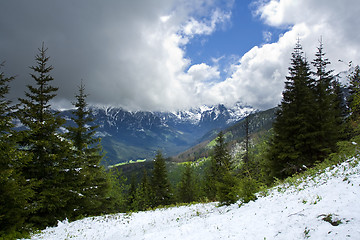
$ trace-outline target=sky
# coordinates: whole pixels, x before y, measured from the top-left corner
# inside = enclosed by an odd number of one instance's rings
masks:
[[[14,102],[19,97],[23,98],[26,85],[35,83],[30,76],[32,70],[28,67],[36,65],[35,56],[43,41],[48,50],[49,62],[55,69],[50,73],[54,78],[52,85],[59,87],[53,106],[57,108],[70,108],[82,80],[85,85],[89,104],[120,107],[130,110],[164,111],[185,109],[202,105],[224,104],[229,105],[239,101],[259,109],[268,109],[280,103],[292,52],[298,37],[309,61],[313,60],[321,37],[326,55],[331,63],[328,69],[333,69],[335,73],[348,70],[348,61],[360,65],[360,19],[357,15],[360,11],[360,2],[356,0],[148,0],[103,0],[52,0],[2,0],[0,11],[0,62],[5,61],[5,66],[0,69],[8,76],[16,76],[9,96]]]

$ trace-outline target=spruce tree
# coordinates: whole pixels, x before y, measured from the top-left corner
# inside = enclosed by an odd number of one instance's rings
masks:
[[[340,140],[342,124],[341,118],[342,112],[338,99],[339,91],[333,74],[333,70],[327,70],[327,66],[330,64],[329,60],[325,57],[325,53],[323,49],[323,44],[321,40],[315,58],[312,63],[315,68],[315,72],[312,72],[315,82],[315,88],[314,88],[316,99],[316,107],[314,123],[317,125],[315,129],[317,148],[316,159],[319,161],[323,161],[330,153],[336,151],[336,143]]]
[[[249,153],[250,138],[249,127],[249,120],[250,116],[247,116],[245,119],[245,126],[244,124],[245,130],[245,153],[243,158],[244,164],[248,164],[250,160]]]
[[[5,97],[9,92],[9,83],[14,80],[14,77],[5,77],[4,73],[0,71],[0,239],[5,238],[5,236],[15,236],[15,232],[21,232],[28,213],[26,209],[30,208],[28,200],[34,194],[30,186],[22,174],[22,169],[30,159],[30,156],[23,151],[17,149],[16,141],[17,133],[11,129],[15,126],[12,125],[13,118],[12,114],[14,110],[14,107],[11,102]],[[0,64],[0,68],[4,65]]]
[[[178,187],[179,195],[179,201],[182,202],[186,203],[190,203],[196,200],[195,182],[194,181],[193,170],[190,164],[188,163],[189,164],[185,164],[185,167],[182,176],[181,180]]]
[[[289,74],[286,78],[285,85],[285,89],[283,92],[283,98],[278,110],[276,119],[273,125],[274,135],[271,141],[268,156],[272,172],[272,177],[280,178],[284,178],[302,170],[305,166],[309,166],[315,163],[316,159],[315,155],[317,147],[316,139],[313,133],[315,130],[314,122],[315,108],[314,83],[311,77],[310,67],[303,55],[302,48],[299,41],[298,41],[292,54],[291,65],[289,68]]]
[[[154,206],[153,203],[153,194],[146,169],[144,169],[143,174],[141,181],[136,190],[135,200],[132,205],[133,210],[143,211],[149,208]]]
[[[154,196],[154,205],[156,206],[163,205],[167,205],[171,203],[172,203],[172,191],[168,178],[166,166],[165,161],[165,159],[160,151],[158,151],[155,157],[154,162],[154,168],[152,174],[152,182],[151,180],[152,189]]]
[[[71,150],[71,144],[59,134],[60,127],[64,124],[65,120],[60,117],[58,112],[51,109],[50,101],[56,96],[57,87],[53,87],[50,83],[54,80],[50,73],[53,67],[48,65],[49,57],[46,56],[46,49],[43,44],[35,58],[37,65],[30,67],[33,72],[31,75],[36,84],[27,86],[28,90],[25,94],[26,98],[18,98],[22,105],[18,112],[18,116],[21,122],[27,129],[21,132],[22,138],[19,142],[21,149],[25,150],[32,155],[32,159],[23,170],[24,175],[31,183],[35,185],[35,193],[33,198],[31,198],[32,213],[29,219],[31,223],[40,228],[55,224],[59,220],[63,219],[69,215],[73,210],[68,207],[69,201],[73,194],[70,191],[75,183],[68,180],[69,167],[71,167],[69,159],[72,155]]]
[[[348,77],[350,85],[349,87],[350,91],[350,96],[348,100],[348,103],[350,111],[350,121],[353,128],[354,130],[358,126],[360,118],[360,68],[358,64],[354,69],[349,75]]]
[[[95,136],[97,126],[92,126],[93,119],[91,116],[91,112],[86,101],[87,94],[85,92],[85,85],[81,82],[78,94],[75,96],[77,101],[72,104],[75,106],[71,120],[75,123],[75,126],[67,126],[68,131],[67,136],[72,142],[75,148],[75,157],[73,165],[75,169],[73,176],[78,183],[77,190],[76,190],[81,199],[78,203],[77,210],[78,214],[86,216],[100,214],[107,208],[104,205],[110,189],[110,181],[105,171],[104,167],[99,164],[103,158],[102,149],[100,143],[100,138]]]
[[[218,200],[221,205],[227,205],[236,202],[236,180],[233,174],[233,165],[232,160],[227,148],[224,137],[223,132],[220,132],[217,137],[216,142],[214,149],[213,155],[211,157],[211,161],[210,166],[208,170],[207,177],[206,189],[207,195],[210,200]]]
[[[210,172],[211,177],[216,181],[219,181],[222,177],[226,171],[227,171],[231,168],[232,162],[231,157],[227,149],[227,148],[224,137],[223,132],[219,132],[219,133],[216,139],[216,144],[214,148],[213,153],[211,157],[211,161]]]
[[[115,213],[124,212],[128,210],[127,203],[126,193],[128,189],[128,185],[126,183],[127,179],[122,173],[122,171],[120,171],[115,167],[108,169],[108,176],[110,184],[110,188],[109,193],[106,199],[105,208],[103,212],[106,213]]]
[[[129,191],[127,195],[127,205],[129,210],[137,210],[137,209],[133,207],[137,205],[135,203],[136,201],[136,194],[137,188],[136,177],[134,173],[133,173],[130,179],[130,184]]]

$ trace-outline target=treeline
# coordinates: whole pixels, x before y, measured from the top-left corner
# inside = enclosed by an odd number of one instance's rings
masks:
[[[276,114],[276,118],[272,129],[262,137],[258,137],[256,144],[250,138],[249,123],[251,116],[245,119],[244,129],[246,135],[243,141],[244,151],[238,156],[230,157],[223,139],[222,133],[218,135],[217,141],[206,176],[207,196],[210,200],[216,200],[223,204],[231,204],[240,199],[244,202],[256,199],[255,193],[262,189],[271,186],[275,182],[302,172],[324,161],[339,150],[339,146],[346,146],[360,143],[359,133],[360,129],[360,66],[353,67],[349,64],[351,71],[348,77],[349,83],[350,96],[345,96],[344,88],[332,71],[328,69],[329,61],[325,56],[321,40],[314,59],[310,64],[306,58],[299,40],[292,54],[289,73],[286,77],[285,86],[283,93],[283,98]]]
[[[326,57],[321,42],[313,62],[309,63],[298,40],[293,52],[282,100],[272,129],[263,137],[251,138],[250,117],[245,119],[244,151],[235,157],[230,154],[224,135],[221,131],[216,139],[216,143],[207,161],[182,164],[182,172],[178,182],[170,184],[165,158],[159,151],[153,162],[153,167],[151,171],[144,170],[140,182],[133,177],[128,185],[124,176],[113,168],[107,171],[100,164],[104,156],[99,138],[95,136],[96,126],[90,127],[93,120],[86,101],[87,94],[82,82],[75,96],[72,125],[65,125],[65,121],[58,112],[51,109],[51,102],[54,98],[58,89],[52,85],[51,67],[43,44],[35,58],[36,65],[31,67],[33,84],[28,86],[24,98],[19,98],[19,104],[12,104],[6,97],[10,90],[9,84],[15,77],[6,77],[4,73],[0,74],[0,237],[15,238],[33,230],[55,225],[57,221],[65,219],[74,220],[88,216],[127,211],[139,211],[172,204],[211,201],[218,201],[222,204],[231,204],[241,199],[243,203],[256,199],[255,193],[263,187],[271,186],[276,179],[283,179],[303,171],[323,161],[331,154],[338,151],[339,141],[359,141],[360,99],[360,69],[357,65],[349,76],[350,84],[350,96],[345,103],[342,88],[331,70],[327,69],[330,62]],[[24,127],[20,130],[14,130],[14,120],[19,120]]]
[[[254,136],[251,132],[252,116],[247,117],[243,122],[245,137],[243,141],[245,150],[236,156],[232,156],[227,142],[227,134],[219,133],[214,146],[207,160],[197,161],[191,158],[188,163],[178,165],[181,169],[181,177],[170,185],[169,180],[169,171],[166,167],[165,160],[160,152],[156,155],[152,171],[144,171],[139,184],[136,177],[132,177],[125,193],[126,203],[126,211],[138,211],[171,204],[211,201],[217,201],[221,204],[232,204],[239,200],[246,202],[256,199],[255,193],[262,189],[271,186],[277,179],[281,180],[310,168],[323,161],[338,150],[338,146],[344,141],[358,141],[359,130],[360,104],[360,69],[357,65],[348,77],[350,82],[350,96],[345,100],[344,88],[337,79],[332,70],[327,69],[330,62],[325,56],[322,41],[319,46],[313,62],[309,63],[298,40],[292,54],[291,63],[288,76],[286,78],[282,101],[278,108],[273,128],[268,132]]]
[[[360,142],[359,132],[360,108],[360,68],[349,66],[352,70],[349,79],[350,96],[345,96],[344,88],[332,71],[328,69],[329,61],[325,56],[322,42],[321,41],[314,59],[310,64],[306,57],[298,40],[292,54],[289,72],[286,78],[282,101],[278,108],[273,128],[262,136],[257,136],[257,140],[251,139],[251,116],[247,117],[244,124],[245,137],[243,141],[245,150],[236,156],[231,156],[226,141],[226,134],[220,133],[216,139],[216,143],[208,160],[201,170],[196,166],[199,162],[185,165],[180,182],[175,185],[175,189],[173,202],[210,201],[218,201],[222,204],[232,204],[239,200],[246,202],[256,199],[255,193],[262,189],[271,186],[275,182],[302,172],[324,161],[339,150],[339,146]],[[171,203],[170,193],[159,198],[168,201],[156,204],[167,204]],[[131,193],[142,191],[133,184]],[[138,208],[134,206],[133,210],[142,210],[152,205]],[[134,197],[134,203],[142,198]],[[152,186],[160,184],[153,181]],[[199,171],[204,173],[199,177]],[[168,184],[164,188],[169,189]]]
[[[9,83],[14,80],[14,77],[7,77],[2,71],[0,75],[0,238],[12,239],[18,237],[30,231],[55,225],[57,221],[67,219],[72,220],[87,216],[109,213],[118,211],[122,196],[117,193],[123,191],[114,175],[105,171],[104,167],[100,165],[103,155],[100,143],[100,139],[95,136],[96,127],[88,127],[92,121],[90,112],[87,107],[85,89],[83,83],[79,86],[79,92],[74,96],[76,100],[73,104],[75,108],[72,119],[75,124],[71,126],[64,125],[65,121],[56,110],[51,109],[51,101],[55,98],[58,88],[51,85],[54,79],[51,75],[52,66],[48,64],[49,58],[46,54],[46,49],[43,44],[35,58],[36,64],[29,69],[33,70],[30,75],[33,81],[27,88],[24,98],[19,98],[19,104],[14,104],[5,97],[10,91]],[[22,130],[14,130],[14,121],[20,121]]]

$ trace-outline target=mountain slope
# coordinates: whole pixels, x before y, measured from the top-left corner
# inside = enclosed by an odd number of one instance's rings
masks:
[[[176,162],[193,161],[197,160],[197,159],[209,156],[211,149],[209,145],[210,142],[214,141],[217,136],[219,129],[213,129],[204,135],[201,139],[200,143],[173,157],[172,160]],[[255,112],[249,115],[249,134],[252,135],[260,132],[269,130],[271,128],[276,116],[277,107],[268,110]],[[230,126],[220,130],[222,130],[225,136],[225,139],[229,146],[229,148],[233,148],[233,145],[236,145],[243,141],[246,134],[245,127],[245,120],[241,118],[241,120]]]
[[[59,240],[66,239],[80,239],[84,240],[97,239],[111,240],[122,239],[179,239],[183,240],[192,239],[232,239],[236,240],[243,239],[360,239],[360,188],[360,167],[358,158],[352,158],[340,165],[304,179],[293,185],[284,184],[273,188],[264,196],[259,196],[258,200],[245,204],[240,207],[236,204],[225,207],[216,207],[216,203],[200,204],[128,214],[122,213],[98,217],[92,217],[69,223],[65,221],[59,222],[57,227],[47,229],[32,237],[32,239],[55,239]]]
[[[106,160],[109,165],[117,163],[140,159],[149,159],[153,158],[157,150],[162,150],[166,156],[174,155],[198,143],[204,134],[214,129],[222,129],[237,122],[256,110],[248,106],[244,106],[238,103],[231,107],[227,107],[221,104],[214,106],[204,106],[186,111],[168,112],[147,112],[139,111],[133,112],[118,108],[92,107],[94,121],[93,125],[99,125],[97,132],[98,136],[102,137],[102,144],[107,156]],[[62,111],[62,116],[69,120],[71,116],[71,111]],[[73,124],[69,121],[68,124]]]

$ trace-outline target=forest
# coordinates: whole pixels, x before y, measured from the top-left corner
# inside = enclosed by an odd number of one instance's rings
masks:
[[[333,71],[329,68],[330,62],[327,58],[321,40],[313,60],[309,62],[298,39],[291,56],[288,74],[284,80],[285,86],[272,128],[261,135],[254,135],[249,127],[251,115],[244,120],[246,136],[242,140],[244,150],[233,157],[230,153],[226,135],[220,131],[207,158],[189,160],[181,165],[181,175],[178,182],[170,182],[166,160],[162,153],[158,151],[150,169],[144,168],[141,177],[126,178],[123,173],[115,168],[106,169],[101,163],[104,156],[100,138],[96,136],[96,126],[89,126],[92,120],[86,99],[88,95],[82,81],[74,96],[72,121],[76,124],[70,127],[54,108],[50,105],[59,89],[51,84],[54,79],[51,75],[52,68],[44,44],[39,48],[30,75],[33,81],[27,88],[24,98],[19,98],[15,104],[7,98],[14,76],[8,76],[2,71],[0,75],[0,239],[14,239],[28,236],[32,232],[43,229],[65,219],[72,221],[86,217],[121,212],[141,211],[176,204],[217,201],[221,205],[230,205],[241,199],[245,202],[256,200],[256,192],[274,185],[277,182],[300,173],[330,159],[333,155],[342,151],[353,142],[360,143],[360,67],[349,64],[348,86],[342,86]],[[17,121],[24,127],[20,130],[14,130]],[[1,69],[5,68],[6,64],[1,64]]]

